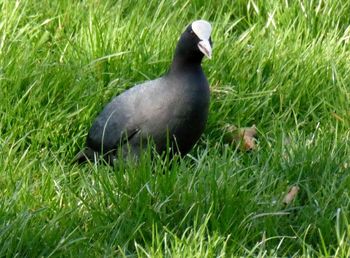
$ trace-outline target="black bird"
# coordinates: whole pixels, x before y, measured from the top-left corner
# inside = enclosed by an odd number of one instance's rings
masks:
[[[158,153],[162,153],[171,147],[171,155],[177,153],[184,155],[189,152],[198,140],[203,132],[207,121],[210,96],[209,85],[201,66],[201,61],[205,54],[210,60],[212,51],[211,32],[211,25],[207,21],[198,20],[190,24],[182,34],[177,44],[174,57],[169,71],[162,77],[135,86],[115,97],[111,101],[96,118],[87,136],[86,148],[76,156],[76,160],[81,163],[87,160],[96,161],[101,154],[109,163],[114,160],[118,151],[122,151],[123,155],[127,154],[138,157],[143,149],[147,146],[148,140],[152,140]]]

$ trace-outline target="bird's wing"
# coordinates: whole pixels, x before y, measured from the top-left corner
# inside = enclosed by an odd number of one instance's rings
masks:
[[[145,115],[145,108],[150,106],[153,104],[148,102],[149,96],[147,95],[152,95],[155,89],[159,87],[159,79],[157,80],[151,81],[135,86],[119,95],[113,98],[111,102],[107,104],[100,114],[96,118],[89,132],[87,139],[87,146],[99,152],[105,153],[116,149],[121,144],[123,144],[136,135],[140,131],[140,127],[147,119],[147,115]]]
[[[103,110],[97,117],[94,122],[89,132],[87,140],[87,145],[91,148],[98,152],[105,153],[110,151],[116,149],[119,144],[123,143],[127,140],[131,138],[139,130],[135,125],[131,123],[131,118],[133,111],[130,104],[128,103],[127,99],[129,99],[127,95],[122,95],[115,97]]]

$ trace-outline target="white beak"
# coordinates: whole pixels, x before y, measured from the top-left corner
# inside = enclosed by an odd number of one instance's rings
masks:
[[[210,44],[208,40],[202,39],[204,40],[202,40],[198,43],[198,47],[199,49],[207,58],[211,59],[212,53],[212,49]]]

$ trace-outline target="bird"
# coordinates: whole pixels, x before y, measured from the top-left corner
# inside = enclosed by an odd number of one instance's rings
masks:
[[[159,78],[134,86],[113,98],[103,109],[93,122],[87,136],[85,149],[78,153],[75,159],[80,164],[88,161],[95,162],[101,158],[109,163],[115,162],[120,150],[123,157],[131,156],[138,158],[151,141],[157,153],[169,152],[171,156],[178,154],[182,156],[186,155],[198,141],[206,126],[209,111],[210,95],[209,84],[201,65],[204,56],[211,60],[212,55],[212,41],[211,37],[212,27],[207,20],[197,20],[189,24],[181,35],[176,46],[172,62],[167,72]]]

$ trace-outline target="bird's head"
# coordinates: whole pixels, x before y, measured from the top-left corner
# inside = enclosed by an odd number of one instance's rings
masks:
[[[182,34],[177,45],[176,51],[175,55],[179,55],[187,59],[196,60],[201,61],[204,55],[211,60],[212,50],[212,45],[211,34],[212,28],[209,22],[202,20],[198,20],[191,23]]]

